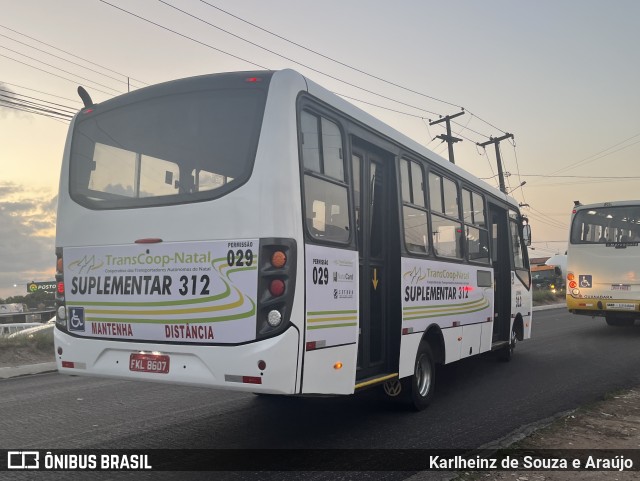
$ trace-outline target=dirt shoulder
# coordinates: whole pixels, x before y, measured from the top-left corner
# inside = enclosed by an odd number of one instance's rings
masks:
[[[0,346],[0,367],[16,367],[25,365],[42,363],[55,361],[55,353],[54,355],[53,345],[50,350],[43,350],[33,345],[28,345],[24,346]]]
[[[609,396],[604,400],[582,408],[557,420],[550,425],[536,431],[526,438],[511,447],[515,449],[530,450],[556,449],[561,450],[633,450],[640,449],[640,387],[631,390]],[[640,480],[640,471],[555,471],[551,470],[537,471],[516,470],[469,473],[463,473],[456,479],[460,481],[494,480],[499,481],[507,480],[514,481],[546,481],[597,480],[607,479],[623,481],[630,480]]]

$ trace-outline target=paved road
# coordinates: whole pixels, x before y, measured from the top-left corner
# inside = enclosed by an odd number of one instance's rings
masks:
[[[406,412],[389,404],[373,390],[352,397],[303,399],[258,397],[249,394],[152,384],[62,376],[54,373],[0,381],[0,448],[223,448],[475,448],[505,436],[529,424],[598,399],[608,391],[640,385],[639,359],[640,326],[610,328],[601,320],[571,316],[562,308],[535,313],[533,339],[519,344],[512,363],[500,363],[489,355],[443,367],[438,373],[437,395],[433,405],[422,413]]]

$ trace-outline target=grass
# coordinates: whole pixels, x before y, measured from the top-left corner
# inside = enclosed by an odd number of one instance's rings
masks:
[[[565,294],[555,294],[547,290],[541,290],[533,289],[533,305],[543,305],[548,304],[561,303],[565,302]]]
[[[47,329],[35,333],[31,335],[19,336],[10,338],[6,337],[0,337],[0,349],[21,348],[29,348],[35,351],[52,352],[54,343],[53,340],[53,329]]]

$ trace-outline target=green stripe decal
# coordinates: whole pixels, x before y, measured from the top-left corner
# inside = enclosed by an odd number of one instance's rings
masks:
[[[491,306],[488,300],[483,298],[476,301],[446,306],[442,305],[434,306],[420,306],[417,308],[412,308],[412,313],[408,308],[404,308],[403,321],[407,321],[421,319],[467,314],[484,310]]]
[[[322,329],[332,328],[345,327],[352,327],[357,326],[357,322],[353,322],[355,323],[334,324],[326,325],[321,325],[307,326],[307,330]]]
[[[403,307],[403,311],[423,309],[427,309],[438,308],[442,307],[445,308],[451,307],[451,304],[440,304],[438,305],[429,306],[425,305],[419,306]],[[460,303],[455,304],[455,306],[463,306],[473,304],[475,304],[484,300],[486,299],[482,298],[477,300]]]
[[[254,301],[247,297],[251,304],[251,309],[245,312],[231,315],[202,318],[198,318],[162,319],[160,320],[156,318],[150,319],[129,319],[107,318],[92,318],[86,320],[90,322],[102,322],[125,323],[152,323],[175,324],[196,324],[205,323],[220,322],[243,319],[254,316],[256,312],[256,307]]]
[[[322,318],[308,319],[309,324],[310,323],[325,322],[342,321],[347,321],[351,320],[355,321],[357,320],[357,316],[346,316],[342,317],[334,317]]]
[[[358,310],[341,310],[337,311],[315,311],[307,312],[307,316],[327,315],[340,314],[356,314]]]
[[[313,311],[307,312],[307,329],[310,330],[335,328],[354,327],[358,325],[357,320],[358,320],[357,310],[334,310],[332,311]],[[355,321],[357,322],[342,322],[344,321]]]

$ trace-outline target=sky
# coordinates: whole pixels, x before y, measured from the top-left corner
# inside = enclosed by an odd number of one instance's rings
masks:
[[[217,72],[293,68],[446,158],[448,146],[435,136],[444,134],[443,124],[428,125],[442,116],[466,112],[452,122],[453,135],[464,139],[454,145],[456,164],[493,185],[498,186],[495,148],[476,145],[511,132],[515,139],[499,143],[508,188],[529,217],[534,237],[530,257],[546,257],[566,250],[570,215],[575,199],[587,203],[640,198],[637,189],[640,178],[640,56],[640,1],[542,0],[531,2],[510,0],[400,1],[211,0],[0,0],[0,298],[24,294],[28,282],[54,279],[56,201],[62,156],[69,121],[17,110],[7,102],[34,102],[71,113],[83,106],[75,90],[82,84],[96,103],[133,89],[173,79]]]

